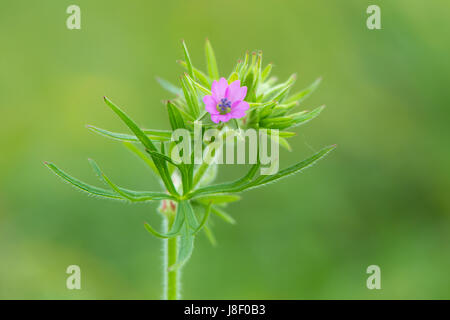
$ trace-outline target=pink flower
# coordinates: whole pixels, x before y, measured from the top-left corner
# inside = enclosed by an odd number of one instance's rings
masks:
[[[204,96],[203,100],[206,109],[211,115],[211,120],[216,123],[223,122],[227,122],[232,118],[238,119],[244,117],[246,112],[249,108],[249,104],[243,100],[247,93],[247,86],[240,87],[240,80],[237,80],[228,85],[226,78],[222,78],[218,81],[213,81],[211,88],[212,95]]]

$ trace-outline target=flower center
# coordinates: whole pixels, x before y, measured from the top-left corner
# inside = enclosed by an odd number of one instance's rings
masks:
[[[223,115],[229,113],[231,110],[231,101],[226,98],[222,98],[216,108],[218,108],[217,109],[221,115]]]

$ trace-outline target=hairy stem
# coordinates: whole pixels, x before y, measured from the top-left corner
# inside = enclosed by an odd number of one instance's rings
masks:
[[[171,266],[175,265],[177,258],[178,245],[177,240],[177,236],[166,240],[164,240],[164,280],[165,285],[164,288],[164,299],[169,300],[175,300],[180,299],[179,286],[179,273],[178,269],[174,270],[170,270]],[[170,214],[165,217],[166,232],[168,232],[172,226],[175,218],[175,214]]]

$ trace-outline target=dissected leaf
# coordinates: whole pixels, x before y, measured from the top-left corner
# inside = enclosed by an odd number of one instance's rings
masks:
[[[87,184],[69,175],[57,167],[52,163],[44,162],[45,165],[61,178],[73,185],[75,187],[90,194],[97,196],[109,198],[113,199],[124,200],[119,195],[112,191]]]
[[[147,149],[151,151],[157,151],[157,149],[151,140],[147,136],[131,118],[117,106],[113,103],[108,98],[104,97],[106,103],[123,121],[130,129],[144,146]],[[152,158],[157,168],[161,178],[168,191],[172,194],[178,195],[174,186],[169,173],[166,163],[161,160],[157,158]]]
[[[45,165],[50,168],[53,172],[69,183],[78,188],[84,191],[93,195],[108,198],[120,200],[125,200],[122,196],[114,191],[105,189],[90,185],[79,180],[69,175],[51,163],[45,162]],[[155,192],[139,191],[135,191],[123,188],[120,188],[120,191],[126,193],[130,197],[134,198],[134,201],[147,201],[169,199],[174,199],[174,197],[168,194],[164,193]]]

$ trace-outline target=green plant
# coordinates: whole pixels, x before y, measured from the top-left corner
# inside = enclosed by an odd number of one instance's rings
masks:
[[[194,142],[194,125],[200,125],[202,133],[209,128],[217,128],[222,136],[228,136],[232,133],[238,135],[244,129],[253,129],[271,138],[276,137],[279,144],[290,150],[288,139],[294,136],[294,132],[285,130],[302,125],[319,115],[323,107],[308,111],[292,111],[315,90],[320,83],[320,79],[304,90],[291,94],[291,89],[296,79],[295,74],[286,81],[277,85],[276,78],[270,76],[272,64],[262,68],[262,52],[246,54],[243,60],[239,61],[227,78],[228,84],[238,80],[246,87],[245,101],[249,107],[245,116],[226,123],[214,123],[209,118],[202,101],[205,96],[214,94],[210,89],[214,81],[219,80],[219,71],[212,47],[207,40],[206,51],[208,74],[204,73],[194,66],[184,41],[183,45],[185,61],[178,61],[187,71],[180,79],[180,87],[174,85],[165,80],[158,79],[161,85],[175,96],[166,104],[171,130],[144,130],[108,98],[104,98],[106,104],[126,125],[130,129],[132,134],[118,133],[92,126],[87,126],[91,130],[106,137],[120,141],[148,165],[159,179],[164,187],[162,192],[136,191],[117,186],[110,178],[106,176],[94,160],[88,159],[94,171],[107,188],[101,188],[87,184],[69,175],[51,163],[45,163],[53,172],[76,187],[92,195],[121,201],[138,202],[161,201],[159,210],[164,220],[164,229],[161,233],[147,223],[145,227],[152,235],[164,239],[165,265],[165,278],[164,299],[179,299],[179,271],[192,254],[196,234],[203,230],[214,245],[215,241],[208,220],[212,214],[229,223],[234,223],[234,219],[224,210],[226,204],[240,199],[238,193],[274,182],[289,175],[297,173],[312,165],[333,150],[335,146],[326,147],[309,158],[271,175],[258,175],[261,164],[259,159],[252,165],[247,174],[235,181],[213,184],[219,165],[204,161],[195,165],[193,150],[186,156],[193,161],[183,162],[175,162],[170,155],[177,142],[173,140],[173,132],[178,129],[184,129],[191,133],[190,138]],[[211,141],[201,140],[202,150],[210,152]]]

